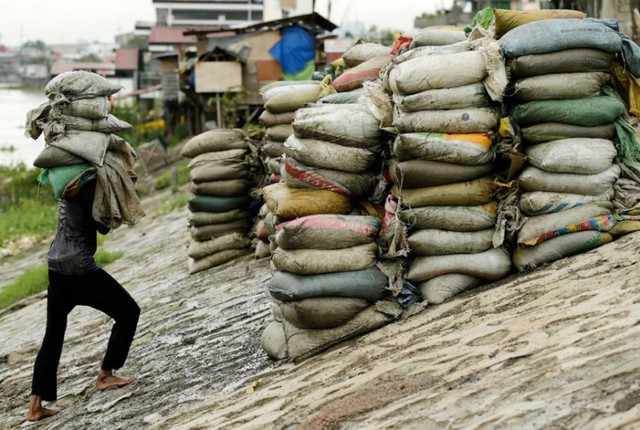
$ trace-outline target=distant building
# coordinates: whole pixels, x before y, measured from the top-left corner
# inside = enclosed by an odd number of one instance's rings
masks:
[[[163,0],[152,0],[156,11],[156,25],[167,27],[234,27],[257,23],[263,21],[264,2],[260,0]]]

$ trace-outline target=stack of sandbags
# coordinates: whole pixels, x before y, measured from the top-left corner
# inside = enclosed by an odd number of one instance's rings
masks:
[[[378,122],[364,104],[316,104],[296,111],[293,123],[294,134],[286,140],[284,162],[281,172],[283,183],[269,185],[262,190],[269,212],[264,220],[273,237],[271,262],[274,274],[268,287],[274,302],[274,321],[263,333],[263,347],[272,358],[302,358],[318,352],[349,337],[372,330],[394,318],[388,311],[378,310],[384,305],[377,303],[387,292],[388,277],[377,267],[378,247],[376,241],[380,228],[380,215],[367,200],[373,191],[375,180],[374,172],[379,169],[381,138]]]
[[[188,165],[190,172],[192,197],[188,203],[189,214],[188,223],[191,240],[188,248],[189,270],[191,274],[219,265],[250,252],[251,243],[247,235],[252,223],[252,216],[249,206],[251,200],[250,193],[253,186],[250,180],[250,168],[247,161],[248,145],[244,132],[239,129],[217,129],[204,132],[191,138],[180,151],[182,156],[191,159]]]
[[[304,216],[279,223],[276,227],[275,243],[277,247],[272,254],[272,265],[275,271],[268,287],[273,303],[274,321],[267,326],[262,336],[262,347],[272,358],[281,359],[286,357],[296,359],[308,357],[348,338],[368,332],[385,324],[393,318],[378,301],[386,296],[388,279],[380,269],[375,266],[378,247],[375,242],[380,228],[380,218],[371,216],[321,214]],[[332,193],[324,190],[302,190],[306,193]]]
[[[507,77],[503,67],[495,67],[496,42],[474,47],[468,44],[444,46],[414,54],[410,49],[389,67],[386,78],[388,87],[392,90],[395,109],[394,125],[399,133],[393,144],[390,172],[394,184],[392,195],[398,200],[400,220],[409,228],[408,244],[409,250],[406,279],[419,289],[427,303],[440,303],[456,294],[484,283],[502,278],[511,271],[510,255],[502,245],[494,247],[493,241],[498,205],[493,167],[494,152],[492,146],[492,138],[499,126],[500,110],[491,97],[498,76]]]
[[[518,181],[520,189],[519,209],[526,218],[517,231],[517,246],[513,254],[513,262],[518,270],[530,269],[563,257],[586,251],[613,240],[608,232],[617,223],[612,213],[614,193],[613,187],[620,175],[620,167],[615,164],[617,129],[623,126],[626,107],[610,86],[612,82],[611,69],[616,54],[622,48],[619,32],[602,21],[576,18],[560,18],[534,21],[509,29],[500,39],[513,80],[505,102],[510,118],[519,126],[522,146],[519,150],[527,156],[528,164],[520,173]]]
[[[269,183],[279,182],[281,162],[280,158],[284,151],[284,140],[293,133],[292,127],[293,115],[296,110],[303,107],[309,103],[314,103],[321,97],[330,93],[335,92],[326,84],[321,81],[279,81],[268,84],[260,89],[264,102],[264,110],[258,119],[265,128],[265,137],[260,148],[260,153],[266,172],[269,177]]]
[[[36,139],[44,132],[45,147],[34,161],[34,165],[43,169],[87,163],[99,166],[103,165],[107,151],[125,147],[132,151],[124,140],[113,134],[130,128],[132,126],[110,114],[110,104],[109,97],[123,88],[94,73],[79,71],[60,73],[45,86],[45,92],[50,101],[27,113],[26,136]]]

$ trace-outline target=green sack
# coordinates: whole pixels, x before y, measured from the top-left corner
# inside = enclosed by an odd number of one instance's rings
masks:
[[[577,99],[549,100],[538,100],[511,106],[508,112],[509,116],[521,126],[526,126],[551,121],[567,124],[591,127],[613,123],[625,113],[625,106],[618,98],[611,96],[597,96]]]
[[[43,170],[37,178],[38,182],[43,185],[50,185],[52,188],[56,199],[61,198],[70,184],[74,184],[81,180],[87,171],[95,171],[95,168],[89,163],[82,163],[74,165],[55,167]]]

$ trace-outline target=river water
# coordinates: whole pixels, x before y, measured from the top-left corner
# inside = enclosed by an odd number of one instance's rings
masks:
[[[44,92],[28,91],[17,89],[0,88],[0,166],[16,166],[21,163],[33,169],[33,162],[39,153],[44,147],[44,139],[41,135],[37,141],[24,136],[24,132],[27,112],[32,109],[47,101]]]

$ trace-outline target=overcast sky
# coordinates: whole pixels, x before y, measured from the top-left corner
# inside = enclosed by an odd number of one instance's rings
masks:
[[[0,43],[9,46],[17,46],[26,41],[38,39],[50,44],[63,43],[75,43],[82,39],[90,41],[113,42],[116,34],[133,31],[136,21],[155,21],[155,12],[151,0],[3,0],[0,12]],[[408,31],[413,28],[413,19],[424,12],[433,13],[437,8],[448,7],[452,0],[332,0],[331,16],[327,16],[329,0],[316,0],[316,11],[338,25],[343,25],[352,21],[362,21],[368,29],[372,24],[381,29]]]

